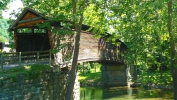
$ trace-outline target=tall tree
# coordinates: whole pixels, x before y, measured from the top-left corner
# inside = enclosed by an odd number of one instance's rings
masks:
[[[170,43],[171,57],[171,61],[172,73],[173,79],[174,95],[174,100],[177,100],[177,69],[176,60],[177,62],[176,55],[176,51],[175,36],[176,28],[174,28],[176,19],[174,16],[173,8],[175,1],[173,0],[168,0],[168,24],[167,28],[168,26],[168,30],[170,37]]]
[[[70,73],[70,79],[68,87],[66,92],[66,96],[65,99],[67,100],[71,100],[72,98],[73,91],[76,75],[77,77],[77,63],[79,51],[80,43],[79,44],[80,40],[80,35],[82,26],[83,18],[83,14],[84,10],[87,5],[88,1],[87,0],[83,0],[83,1],[79,8],[81,9],[77,9],[77,5],[78,1],[76,0],[72,0],[73,8],[74,21],[72,22],[74,22],[74,26],[76,31],[75,44],[74,52],[73,56],[72,65]],[[81,11],[79,12],[79,16],[75,16],[77,15],[77,10]],[[78,17],[80,16],[79,20],[78,18],[79,22],[78,24],[77,21],[78,23],[77,18]]]
[[[177,77],[177,73],[175,65],[176,59],[175,54],[176,56],[175,41],[175,34],[176,30],[175,26],[176,20],[176,11],[174,8],[176,7],[176,3],[172,2],[174,0],[156,0],[158,1],[150,0],[144,0],[146,1],[139,0],[129,1],[123,0],[125,1],[119,0],[114,1],[112,0],[107,0],[106,5],[106,10],[107,8],[108,12],[106,15],[109,21],[109,25],[111,25],[114,29],[116,34],[113,33],[113,39],[120,39],[125,42],[129,49],[128,51],[127,58],[127,63],[130,65],[140,66],[142,70],[150,69],[148,68],[154,65],[161,66],[165,63],[168,67],[169,65],[172,70],[173,80],[174,92],[175,100],[176,100],[177,93],[176,82]],[[164,61],[160,60],[158,56],[162,56],[165,58],[167,58],[165,62]],[[171,63],[170,64],[166,63],[171,61]],[[170,49],[171,51],[170,53],[169,51]],[[171,52],[171,56],[170,55]]]

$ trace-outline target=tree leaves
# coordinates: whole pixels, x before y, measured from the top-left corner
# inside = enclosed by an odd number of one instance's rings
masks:
[[[0,39],[1,37],[0,42],[7,42],[9,38],[9,33],[7,31],[8,27],[7,20],[5,19],[0,19],[0,30],[1,28],[0,33]]]

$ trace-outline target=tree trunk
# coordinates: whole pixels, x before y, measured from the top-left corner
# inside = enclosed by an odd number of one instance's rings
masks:
[[[160,67],[160,79],[162,79],[163,71],[164,64],[163,63],[163,59],[162,52],[161,50],[160,60],[160,64],[161,62]],[[161,47],[161,49],[162,49],[162,48]]]
[[[171,65],[172,69],[171,67],[172,71],[173,82],[174,92],[174,100],[177,100],[177,67],[176,69],[175,64],[176,58],[175,60],[176,53],[175,44],[174,33],[172,29],[173,26],[172,21],[172,13],[173,5],[172,0],[169,0],[168,3],[168,29],[170,37],[170,43],[171,57]]]
[[[135,58],[134,63],[133,69],[134,67],[133,80],[135,80],[136,82],[137,78],[137,53],[136,55],[137,51],[135,51],[135,53],[134,60]]]
[[[173,67],[172,70],[173,82],[174,94],[174,100],[177,100],[177,68]]]
[[[80,42],[79,44],[80,40],[80,37],[82,25],[83,17],[83,13],[84,5],[80,11],[80,17],[79,24],[76,24],[77,22],[75,14],[76,16],[76,8],[77,0],[72,0],[73,6],[73,15],[75,16],[74,21],[74,25],[76,33],[75,40],[75,42],[74,47],[75,45],[74,51],[72,63],[72,67],[71,68],[69,81],[65,97],[65,100],[72,100],[73,91],[76,77],[77,73],[77,63],[79,52]]]
[[[133,79],[135,82],[137,79],[137,65],[134,65],[133,68],[134,68]]]
[[[76,67],[77,65],[78,56],[79,52],[79,43],[80,39],[80,35],[79,31],[76,35],[75,40],[76,38],[75,42],[75,46],[73,58],[72,65],[70,73],[70,76],[68,86],[66,93],[66,99],[64,100],[71,100],[72,98],[73,91],[76,77],[77,73]]]

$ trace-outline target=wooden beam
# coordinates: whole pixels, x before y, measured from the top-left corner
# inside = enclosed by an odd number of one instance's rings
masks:
[[[52,34],[51,30],[47,30],[48,37],[49,39],[50,49],[53,49],[52,38],[53,40],[52,35]]]
[[[27,23],[19,23],[15,28],[28,27],[32,27],[36,25],[37,23],[41,23],[45,21],[43,20],[34,20],[36,21],[32,21]]]
[[[24,20],[19,21],[18,23],[24,23],[34,21],[42,19],[42,17],[35,17],[37,18],[32,18]]]
[[[35,47],[35,37],[34,32],[34,28],[32,28],[32,33],[33,37],[32,35],[33,39],[32,37],[32,42],[33,46],[32,49],[34,52],[36,48]]]

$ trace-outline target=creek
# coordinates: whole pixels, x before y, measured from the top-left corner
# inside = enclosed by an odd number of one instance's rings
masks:
[[[169,90],[155,89],[146,89],[136,88],[132,88],[124,86],[120,86],[120,87],[89,87],[81,87],[80,90],[80,100],[173,100],[173,90]]]

